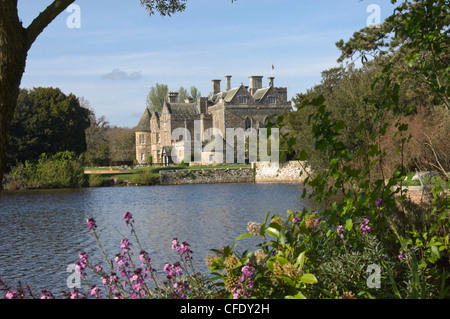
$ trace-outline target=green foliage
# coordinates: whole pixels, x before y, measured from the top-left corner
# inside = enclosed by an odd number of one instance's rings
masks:
[[[90,187],[99,187],[103,185],[103,180],[100,174],[89,174],[88,177],[88,183]]]
[[[212,250],[216,256],[210,256],[208,261],[210,271],[216,276],[213,280],[221,280],[217,285],[223,288],[222,294],[231,298],[269,298],[304,299],[306,286],[317,283],[316,275],[308,272],[305,264],[306,258],[304,250],[305,246],[299,243],[303,239],[304,233],[311,225],[307,222],[297,225],[291,213],[285,221],[277,213],[269,219],[269,213],[262,225],[254,222],[248,224],[249,233],[238,237],[233,247],[227,246],[220,250]],[[252,252],[246,251],[240,255],[236,250],[237,241],[255,236],[262,239],[258,249]],[[243,275],[249,276],[243,281]]]
[[[305,182],[310,191],[309,196],[319,203],[322,223],[320,235],[307,232],[299,243],[309,260],[310,271],[317,275],[318,283],[303,293],[319,298],[449,298],[450,282],[448,270],[450,265],[449,234],[450,222],[449,217],[450,201],[444,185],[448,180],[447,168],[434,153],[434,167],[440,170],[444,183],[435,185],[428,195],[430,200],[418,205],[408,200],[408,192],[401,187],[408,171],[406,153],[413,137],[410,130],[420,106],[426,106],[432,115],[437,110],[447,115],[449,102],[443,94],[448,91],[448,22],[448,6],[445,1],[405,1],[380,29],[366,29],[357,34],[346,44],[337,44],[347,59],[357,51],[368,49],[375,51],[386,45],[397,49],[379,55],[358,70],[352,67],[332,69],[323,74],[323,82],[306,94],[297,96],[297,111],[290,117],[285,115],[282,123],[290,129],[287,146],[313,167]],[[368,289],[363,275],[368,263],[380,266],[384,287],[374,290]],[[361,232],[366,221],[370,221],[370,231]],[[388,41],[388,34],[395,29],[394,40]],[[281,236],[280,229],[274,229],[273,234]],[[403,69],[407,60],[409,69]]]
[[[39,158],[38,162],[34,163],[27,161],[23,164],[19,164],[11,170],[11,177],[15,182],[17,184],[24,188],[65,188],[80,187],[84,185],[85,181],[83,160],[73,152],[66,151],[64,152],[59,152],[51,156],[44,153]]]
[[[438,97],[448,110],[450,106],[449,97],[450,88],[449,84],[450,70],[448,66],[449,56],[449,31],[448,27],[450,23],[448,0],[415,0],[411,1],[402,1],[391,16],[386,19],[379,28],[367,27],[354,33],[353,37],[346,42],[341,40],[336,44],[342,53],[339,62],[353,57],[356,53],[360,54],[362,61],[367,61],[366,55],[383,56],[395,52],[391,61],[394,62],[395,76],[400,80],[412,77],[418,79],[434,94]],[[395,4],[397,0],[391,0]]]
[[[154,170],[148,169],[137,173],[132,176],[132,182],[133,182],[140,185],[153,185],[157,183],[159,179],[159,175],[155,173],[154,174]]]
[[[166,84],[162,84],[156,83],[156,85],[150,89],[149,93],[147,97],[147,107],[152,113],[153,111],[160,112],[162,109],[163,105],[168,93],[168,87]]]
[[[36,162],[42,153],[53,154],[67,150],[79,155],[86,151],[86,143],[85,130],[89,125],[89,110],[80,106],[78,98],[71,94],[67,96],[58,89],[50,88],[35,88],[31,90],[22,89],[20,92],[13,122],[10,131],[7,154],[7,162],[9,167],[27,161]]]

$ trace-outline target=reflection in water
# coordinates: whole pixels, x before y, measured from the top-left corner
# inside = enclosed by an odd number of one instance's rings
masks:
[[[301,191],[298,185],[292,184],[211,184],[203,185],[97,188],[54,190],[8,191],[0,193],[0,276],[13,286],[18,280],[29,283],[34,290],[47,289],[56,292],[67,288],[66,281],[68,277],[67,266],[78,260],[78,254],[82,251],[86,251],[94,263],[102,258],[92,234],[87,231],[85,220],[90,217],[96,218],[98,228],[98,234],[107,254],[111,258],[120,251],[120,241],[125,237],[134,243],[134,239],[122,218],[123,212],[130,211],[133,215],[138,236],[143,248],[149,252],[155,267],[161,269],[165,262],[173,262],[177,260],[176,255],[171,249],[171,242],[174,237],[191,244],[197,271],[206,271],[204,259],[209,249],[232,244],[235,237],[247,232],[246,227],[248,221],[262,222],[269,211],[285,216],[288,209],[301,209],[308,204],[300,197]],[[249,248],[257,242],[247,241],[239,244]]]

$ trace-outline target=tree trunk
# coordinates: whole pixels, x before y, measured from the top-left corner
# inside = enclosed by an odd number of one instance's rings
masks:
[[[18,0],[0,0],[0,191],[1,191],[6,162],[6,154],[9,131],[17,102],[21,80],[25,69],[27,54],[31,46],[42,31],[63,11],[76,0],[55,0],[42,12],[37,16],[27,28],[24,28],[18,16],[17,4]]]
[[[12,1],[2,0],[0,3],[2,7],[0,10],[0,180],[2,182],[5,168],[7,143],[10,127],[13,118],[18,96],[20,84],[25,67],[26,59],[28,48],[25,29],[22,26],[17,14],[17,1]]]

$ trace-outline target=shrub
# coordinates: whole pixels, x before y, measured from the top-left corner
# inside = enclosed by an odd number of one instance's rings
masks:
[[[64,152],[60,152],[53,155],[42,154],[39,158],[38,162],[34,163],[27,161],[23,164],[21,163],[12,169],[10,174],[12,179],[24,188],[60,188],[81,187],[85,182],[83,159],[72,152],[66,151]]]

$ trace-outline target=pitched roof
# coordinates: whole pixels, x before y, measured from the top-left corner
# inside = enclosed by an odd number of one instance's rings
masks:
[[[172,115],[177,116],[184,117],[195,116],[199,114],[200,112],[196,104],[194,103],[169,103],[167,102],[166,104],[169,111]]]
[[[136,131],[150,131],[150,121],[151,115],[148,109],[146,108],[135,130]]]
[[[258,102],[262,100],[267,94],[271,88],[272,87],[265,87],[267,88],[262,88],[257,90],[253,96],[254,100]]]
[[[241,87],[237,87],[237,88],[230,89],[227,93],[224,99],[224,101],[228,103],[229,102],[231,102],[234,97],[240,88]]]

